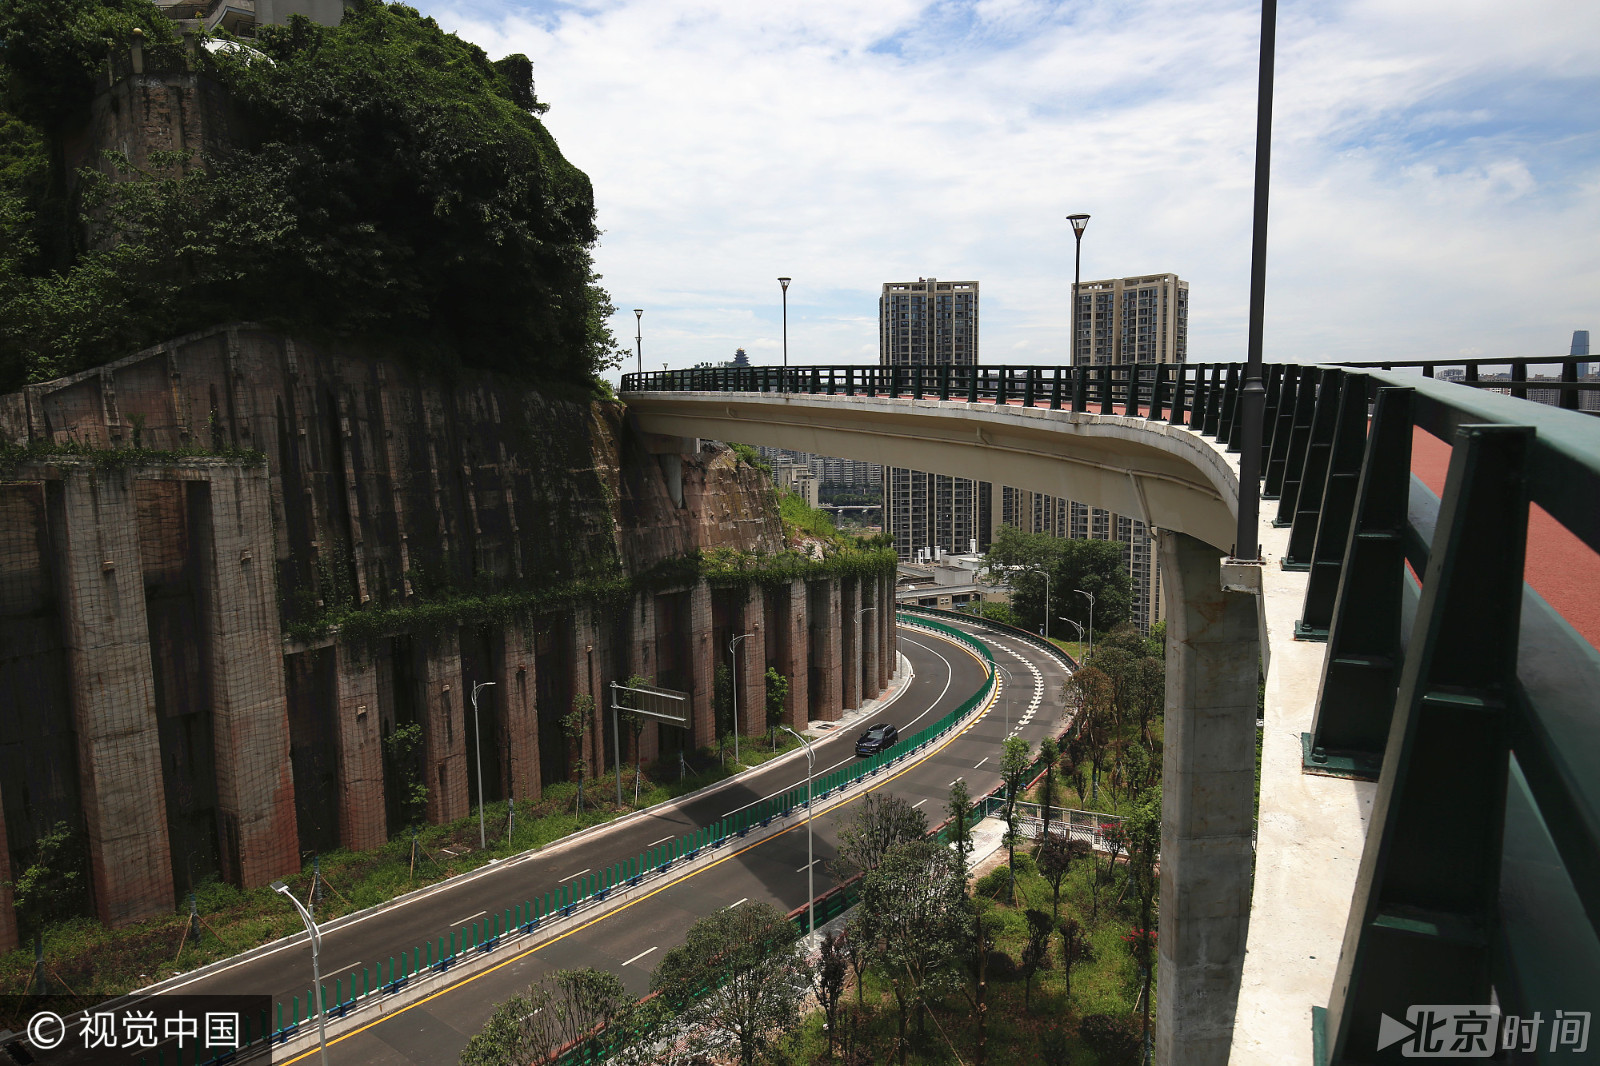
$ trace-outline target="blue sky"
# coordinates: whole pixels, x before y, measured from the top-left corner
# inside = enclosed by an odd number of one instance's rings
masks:
[[[1056,363],[1064,354],[1073,253],[1066,213],[1092,214],[1083,247],[1084,280],[1170,270],[1191,283],[1191,360],[1244,358],[1259,8],[1223,0],[1042,3],[1029,0],[814,0],[804,3],[477,0],[416,5],[494,56],[520,50],[532,58],[546,122],[567,156],[593,178],[603,231],[596,263],[620,311],[613,327],[632,349],[635,307],[642,307],[645,367],[683,366],[746,349],[758,364],[780,360],[779,275],[789,275],[790,362],[875,362],[877,297],[881,283],[930,276],[981,282],[983,362]],[[1600,3],[1460,0],[1285,2],[1280,10],[1266,357],[1336,359],[1564,354],[1572,329],[1600,327]]]

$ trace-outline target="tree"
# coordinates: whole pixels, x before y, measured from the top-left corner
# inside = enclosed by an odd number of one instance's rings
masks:
[[[4,883],[12,890],[18,919],[19,931],[23,939],[41,937],[46,929],[79,912],[83,902],[82,843],[66,822],[58,822],[35,842],[33,860],[14,881]]]
[[[1126,840],[1126,834],[1123,822],[1119,819],[1102,823],[1099,827],[1099,835],[1106,845],[1106,859],[1105,880],[1109,883],[1114,882],[1116,861]],[[1102,879],[1098,864],[1093,862],[1091,851],[1091,916],[1097,919],[1098,901],[1098,890]]]
[[[1008,526],[1000,529],[985,559],[990,576],[1013,587],[1012,608],[1026,628],[1041,629],[1047,608],[1052,619],[1061,615],[1089,628],[1090,601],[1076,590],[1094,594],[1093,624],[1098,632],[1113,629],[1127,620],[1132,604],[1132,586],[1120,541],[1060,538],[1047,534],[1029,534]],[[1046,583],[1039,569],[1049,570],[1049,605],[1045,604]]]
[[[628,730],[632,750],[635,760],[634,807],[638,807],[642,772],[642,756],[641,739],[644,728],[650,723],[650,719],[634,710],[620,711],[621,724]],[[627,688],[636,688],[651,684],[650,678],[635,674],[629,677],[625,683]],[[630,695],[629,699],[635,698]]]
[[[790,689],[789,678],[770,666],[766,670],[765,687],[767,724],[771,735],[770,748],[776,750],[776,733],[782,724]]]
[[[906,1023],[915,1017],[920,1035],[924,1024],[923,1009],[927,1003],[955,990],[962,983],[958,968],[969,934],[970,911],[961,864],[950,849],[934,841],[919,839],[900,843],[889,850],[863,880],[860,908],[871,915],[876,934],[872,942],[875,963],[890,979],[898,1010],[900,1059],[904,1063],[908,1047],[905,1038]]]
[[[575,696],[572,701],[571,710],[562,719],[562,728],[569,741],[572,771],[577,775],[578,787],[576,801],[576,811],[581,815],[583,807],[583,787],[590,768],[585,753],[585,741],[592,725],[594,701],[592,696],[586,693]]]
[[[1075,919],[1069,917],[1060,920],[1059,928],[1062,939],[1062,966],[1064,989],[1064,998],[1070,1002],[1071,982],[1072,971],[1075,966],[1093,961],[1094,957],[1093,947],[1085,927]]]
[[[793,926],[782,913],[767,904],[754,902],[716,911],[691,925],[684,944],[668,952],[652,976],[651,986],[671,1008],[683,1014],[684,1030],[706,1034],[694,1040],[709,1049],[719,1040],[730,1040],[737,1045],[740,1066],[754,1066],[757,1056],[799,1023],[798,1009],[808,976]]]
[[[948,841],[960,858],[964,877],[969,858],[974,846],[972,827],[972,805],[970,795],[964,778],[957,778],[951,786],[946,809],[949,824]]]
[[[1060,749],[1057,740],[1051,736],[1041,741],[1039,759],[1044,771],[1044,778],[1040,797],[1042,812],[1041,839],[1049,834],[1052,809],[1055,797],[1055,775],[1057,766],[1060,760]]]
[[[1073,864],[1091,850],[1087,842],[1058,833],[1048,833],[1043,836],[1035,850],[1035,860],[1041,873],[1052,887],[1053,899],[1053,915],[1058,917],[1060,889]]]
[[[844,933],[827,932],[821,940],[818,961],[811,971],[811,988],[824,1012],[828,1058],[832,1058],[836,1039],[837,1015],[849,966],[844,947]]]
[[[1000,773],[1006,790],[1004,816],[1007,828],[1006,843],[1008,850],[1008,867],[1012,872],[1011,885],[1011,898],[1015,902],[1015,846],[1018,839],[1016,805],[1018,793],[1024,784],[1031,764],[1029,743],[1019,737],[1009,737],[1002,744]]]
[[[719,740],[719,762],[725,763],[728,743],[737,724],[733,720],[733,681],[731,672],[727,664],[718,664],[713,673],[713,707]]]
[[[1086,1015],[1079,1023],[1079,1037],[1096,1055],[1098,1061],[1106,1066],[1132,1066],[1137,1060],[1140,1050],[1140,1040],[1127,1019],[1103,1014]]]
[[[397,726],[383,741],[389,764],[389,780],[393,787],[396,812],[407,826],[416,827],[426,815],[429,792],[421,768],[422,729],[419,723],[404,723]]]
[[[577,1061],[597,1061],[603,1056],[618,1052],[628,1039],[634,1003],[619,978],[607,971],[582,968],[558,971],[531,985],[527,992],[498,1005],[482,1029],[469,1040],[460,1057],[460,1066],[525,1066],[530,1062],[545,1062],[563,1049],[570,1049]]]
[[[859,804],[853,805],[853,812],[838,830],[837,857],[831,866],[841,881],[858,873],[868,873],[877,868],[885,855],[898,844],[921,840],[927,833],[926,819],[922,812],[897,795],[869,791]]]
[[[986,1060],[987,1028],[987,972],[989,955],[994,949],[1003,924],[994,912],[992,901],[971,899],[970,950],[967,961],[971,984],[963,986],[963,993],[972,1009],[977,1028],[975,1060],[977,1066],[983,1066]]]
[[[1054,928],[1053,918],[1036,908],[1028,908],[1024,915],[1027,926],[1027,939],[1022,952],[1021,963],[1025,981],[1025,1010],[1031,1010],[1031,983],[1039,968],[1047,963],[1050,939]]]
[[[1099,776],[1113,732],[1114,706],[1114,694],[1110,678],[1095,666],[1085,665],[1072,674],[1065,687],[1069,704],[1074,707],[1075,738],[1080,741],[1091,762],[1090,790],[1092,798],[1097,798]]]

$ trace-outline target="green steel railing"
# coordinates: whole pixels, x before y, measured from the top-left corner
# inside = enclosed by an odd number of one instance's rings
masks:
[[[1312,728],[1303,738],[1304,771],[1378,781],[1331,1001],[1314,1012],[1316,1066],[1353,1064],[1377,1042],[1380,1017],[1405,1018],[1411,1004],[1490,1004],[1524,1018],[1600,1001],[1600,762],[1600,649],[1524,583],[1529,513],[1536,506],[1583,547],[1568,550],[1574,565],[1592,566],[1600,545],[1600,421],[1575,409],[1596,383],[1577,381],[1577,360],[1462,360],[1459,384],[1435,376],[1453,368],[1447,360],[1331,366],[1268,364],[1260,439],[1261,499],[1278,502],[1274,524],[1289,530],[1284,568],[1309,572],[1297,638],[1328,643]],[[623,391],[781,392],[1012,404],[1162,421],[1211,437],[1230,453],[1242,450],[1242,364],[1087,367],[835,366],[678,371],[624,376]],[[1452,449],[1442,498],[1411,475],[1412,441],[1420,429]],[[1528,377],[1540,362],[1560,364],[1560,380]],[[1559,395],[1559,408],[1524,399],[1539,391]],[[1483,370],[1508,367],[1503,379],[1489,380]]]
[[[1022,640],[1045,651],[1061,662],[1071,671],[1078,669],[1078,663],[1063,650],[1043,637],[1024,628],[1001,622],[968,612],[948,610],[907,603],[899,606],[900,611],[927,615],[937,618],[946,618],[989,629],[1000,634]]]
[[[465,958],[497,951],[506,940],[530,935],[551,920],[568,917],[582,907],[603,902],[615,890],[640,884],[646,877],[662,874],[708,850],[716,850],[807,807],[805,784],[757,802],[711,824],[553,888],[539,896],[523,900],[482,921],[469,923],[440,937],[344,975],[332,975],[319,991],[313,989],[275,1004],[275,1018],[266,1021],[253,1042],[284,1043],[314,1021],[320,1008],[332,1017],[342,1017],[375,998],[398,993],[420,977],[446,972]],[[874,777],[938,740],[981,706],[993,689],[996,675],[991,650],[971,635],[939,621],[898,614],[899,622],[929,629],[972,649],[985,662],[987,676],[980,688],[939,719],[883,751],[833,771],[811,782],[813,802],[823,802],[861,779]]]

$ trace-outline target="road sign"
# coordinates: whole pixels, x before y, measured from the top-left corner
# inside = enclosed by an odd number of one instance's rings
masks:
[[[690,724],[688,714],[689,693],[652,685],[626,686],[613,681],[613,710],[633,713],[687,728]]]

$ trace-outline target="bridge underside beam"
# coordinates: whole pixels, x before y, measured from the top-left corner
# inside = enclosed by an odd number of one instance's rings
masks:
[[[1135,417],[1093,415],[1068,411],[882,397],[704,393],[633,393],[627,401],[642,431],[667,437],[703,437],[793,449],[1009,485],[1061,497],[1145,521],[1150,527],[1178,530],[1222,550],[1230,550],[1235,532],[1236,473],[1221,450],[1184,428]]]
[[[1251,894],[1253,808],[1259,645],[1256,596],[1222,590],[1218,550],[1186,534],[1161,531],[1160,554],[1169,605],[1163,791],[1158,982],[1160,1002],[1155,1039],[1156,1061],[1191,1066],[1225,1066],[1228,1060],[1248,929]]]

